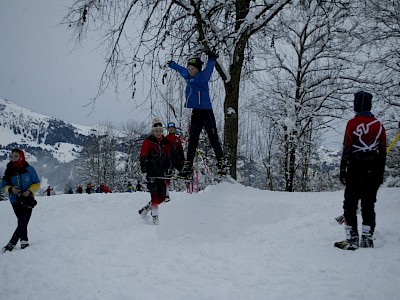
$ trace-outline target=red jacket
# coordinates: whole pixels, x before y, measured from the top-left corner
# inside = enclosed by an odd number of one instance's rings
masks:
[[[182,146],[182,142],[179,136],[175,134],[169,133],[166,137],[169,143],[170,147],[171,161],[172,167],[177,168],[175,169],[181,170],[185,161],[183,148]]]
[[[347,177],[346,181],[369,177],[374,179],[380,185],[383,181],[386,157],[386,133],[383,124],[378,120],[369,112],[362,112],[348,122],[346,128],[343,146],[343,151],[340,169],[343,170],[347,170]]]
[[[168,140],[164,136],[160,139],[156,139],[152,134],[149,137],[145,139],[142,145],[140,155],[140,164],[142,173],[147,173],[147,176],[152,177],[161,176],[165,176],[166,172],[170,167],[170,148]]]
[[[371,159],[371,156],[378,156],[382,158],[386,156],[386,133],[383,124],[371,114],[367,116],[360,116],[358,115],[347,123],[343,145],[343,157],[350,159],[358,159],[367,160]]]

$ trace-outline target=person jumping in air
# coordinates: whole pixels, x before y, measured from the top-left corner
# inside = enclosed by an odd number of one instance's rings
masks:
[[[192,111],[189,134],[189,143],[187,153],[187,157],[182,170],[179,174],[180,177],[188,178],[193,174],[193,162],[201,131],[205,128],[209,139],[216,155],[218,171],[219,175],[226,175],[226,165],[220,141],[217,132],[215,117],[212,108],[209,87],[209,81],[215,66],[217,56],[213,55],[208,57],[206,68],[202,70],[203,63],[200,58],[195,57],[188,60],[187,64],[187,68],[179,65],[173,61],[168,61],[168,66],[172,69],[177,71],[186,81],[186,89],[185,93],[186,97],[185,107],[192,108]]]
[[[155,226],[159,224],[158,206],[163,203],[166,197],[166,184],[164,179],[158,179],[152,177],[164,177],[170,173],[170,146],[168,140],[163,135],[163,126],[161,122],[157,117],[152,120],[152,127],[151,135],[145,139],[142,145],[140,155],[140,163],[143,180],[147,182],[147,186],[151,196],[151,201],[138,211],[142,218],[146,218],[149,211],[151,211],[152,218],[152,222]]]
[[[386,157],[386,133],[383,124],[370,112],[371,108],[372,94],[363,91],[354,94],[354,111],[358,114],[347,123],[344,139],[343,150],[340,167],[340,180],[345,186],[343,209],[344,213],[346,240],[334,244],[335,247],[345,250],[355,250],[360,247],[365,248],[374,248],[373,237],[376,224],[375,204],[378,189],[383,182]],[[360,241],[357,225],[357,209],[359,200],[361,200],[362,230],[361,240]]]

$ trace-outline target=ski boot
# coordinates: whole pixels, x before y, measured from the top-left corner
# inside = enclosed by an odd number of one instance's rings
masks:
[[[355,230],[350,226],[346,225],[345,229],[346,233],[346,240],[338,242],[335,242],[334,245],[336,247],[343,250],[351,250],[353,251],[358,249],[359,247],[359,236],[357,230]]]
[[[344,216],[345,215],[341,215],[335,218],[335,219],[339,225],[346,224],[346,222]]]
[[[16,246],[10,243],[9,243],[4,247],[2,249],[2,253],[4,253],[8,251],[11,252],[14,248]]]
[[[373,234],[370,228],[370,226],[364,225],[363,224],[362,234],[360,243],[360,247],[363,248],[374,248],[373,238]]]
[[[168,196],[167,195],[164,201],[165,203],[166,201],[166,203],[171,201],[170,197]]]
[[[21,240],[20,244],[22,245],[20,246],[22,250],[28,247],[29,246],[30,246],[28,241],[22,240]]]
[[[141,216],[142,218],[146,218],[148,212],[151,210],[150,203],[148,203],[148,204],[139,210],[138,212]]]
[[[179,172],[178,177],[180,178],[187,179],[191,177],[193,173],[193,167],[191,162],[187,161],[185,161],[184,165],[181,171]]]
[[[159,225],[159,220],[158,215],[154,215],[153,217],[152,215],[152,224],[155,225]]]

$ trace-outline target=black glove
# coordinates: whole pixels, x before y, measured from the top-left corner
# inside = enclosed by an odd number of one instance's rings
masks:
[[[173,61],[171,60],[167,62],[167,66],[170,67],[170,65],[171,65]]]
[[[347,173],[345,169],[344,170],[340,170],[340,182],[344,185],[346,185],[346,177]]]
[[[340,182],[344,185],[346,185],[347,167],[347,163],[348,164],[347,160],[342,158],[340,165]]]
[[[210,54],[208,56],[210,59],[215,60],[220,56],[215,52],[210,52]]]

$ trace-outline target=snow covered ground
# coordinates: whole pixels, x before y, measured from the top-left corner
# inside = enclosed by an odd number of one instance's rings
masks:
[[[136,211],[149,200],[149,193],[136,193],[44,196],[37,198],[39,204],[34,210],[29,228],[30,246],[24,250],[17,248],[11,253],[0,254],[0,299],[61,299],[154,300],[233,300],[344,299],[400,299],[400,188],[381,188],[378,194],[375,249],[360,249],[354,252],[335,249],[333,243],[344,238],[343,228],[333,219],[341,213],[343,192],[309,193],[290,193],[263,191],[236,184],[223,183],[209,188],[199,194],[171,193],[172,201],[160,206],[160,226],[146,225]],[[16,218],[7,200],[0,203],[0,246],[5,246],[16,226]]]

